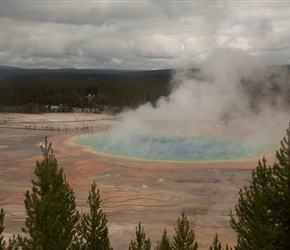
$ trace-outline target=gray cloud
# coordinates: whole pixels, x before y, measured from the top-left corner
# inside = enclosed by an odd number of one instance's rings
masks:
[[[104,1],[98,2],[81,1],[73,2],[50,1],[8,2],[0,2],[0,64],[24,67],[47,67],[51,68],[64,67],[92,68],[107,67],[148,69],[165,68],[185,68],[198,67],[218,48],[229,48],[243,51],[267,63],[280,64],[289,63],[290,25],[290,5],[283,3],[242,3],[219,2],[174,2],[160,1],[108,2]]]

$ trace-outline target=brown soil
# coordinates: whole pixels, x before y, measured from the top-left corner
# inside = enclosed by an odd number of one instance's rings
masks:
[[[71,138],[82,133],[97,132],[101,128],[108,129],[115,121],[114,117],[91,114],[54,114],[36,115],[0,114],[0,165],[1,171],[0,180],[1,184],[0,205],[6,211],[5,224],[5,237],[21,233],[21,228],[24,224],[25,217],[24,198],[25,192],[32,187],[31,181],[34,177],[35,162],[42,159],[39,143],[44,141],[45,135],[52,144],[59,166],[64,168],[67,178],[77,197],[76,201],[80,212],[84,213],[88,211],[86,201],[92,180],[96,182],[100,191],[103,202],[102,208],[107,215],[110,238],[115,250],[127,250],[130,242],[135,236],[135,227],[140,221],[144,227],[146,235],[150,237],[153,248],[161,237],[164,227],[167,227],[168,235],[172,236],[181,212],[185,212],[196,234],[196,238],[199,244],[199,249],[208,249],[213,240],[215,233],[218,233],[220,239],[224,244],[235,245],[236,237],[229,224],[229,211],[234,208],[237,201],[239,188],[249,183],[252,169],[257,165],[257,159],[234,161],[195,163],[153,162],[102,156],[88,151],[71,143]],[[51,130],[43,129],[48,123],[50,127],[59,127],[68,129]],[[89,127],[89,130],[75,130],[76,127]],[[24,127],[33,125],[30,130]],[[270,161],[274,160],[273,156],[269,156]],[[33,129],[35,124],[40,129]]]

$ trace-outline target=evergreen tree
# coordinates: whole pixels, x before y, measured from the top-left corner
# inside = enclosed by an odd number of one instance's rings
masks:
[[[223,250],[221,243],[218,238],[218,237],[217,233],[214,238],[214,240],[212,244],[209,249],[210,250]],[[232,248],[229,248],[229,247],[227,244],[225,250],[232,250]]]
[[[0,212],[0,250],[4,250],[5,248],[6,243],[3,236],[4,226],[4,220],[5,214],[3,209],[1,209]]]
[[[19,241],[22,249],[64,250],[73,248],[73,242],[76,232],[76,226],[79,219],[79,214],[76,209],[75,196],[73,191],[67,182],[62,168],[59,168],[50,143],[48,144],[46,137],[45,139],[45,145],[41,147],[44,159],[41,162],[37,161],[35,170],[36,180],[32,180],[33,187],[31,192],[27,191],[25,195],[25,205],[27,216],[25,226],[22,231],[29,236],[21,237],[19,235]]]
[[[178,224],[177,228],[175,228],[176,235],[174,236],[174,240],[172,244],[172,249],[175,250],[194,250],[198,249],[198,245],[195,241],[195,235],[193,229],[189,226],[189,222],[184,212],[182,212],[181,217],[179,217],[177,222]]]
[[[4,239],[3,233],[4,229],[4,221],[5,213],[3,209],[1,209],[0,212],[0,250],[17,250],[18,248],[18,243],[17,239],[13,234],[12,240],[10,237],[8,244],[7,243]]]
[[[169,239],[167,235],[167,231],[165,227],[163,233],[160,243],[157,244],[157,246],[156,250],[172,250],[172,249]]]
[[[214,241],[210,247],[209,250],[222,250],[221,242],[219,241],[217,233],[214,238]]]
[[[135,241],[131,240],[131,242],[129,246],[129,250],[150,250],[151,248],[151,243],[150,238],[146,239],[146,235],[145,234],[144,229],[145,228],[141,227],[141,223],[140,222],[137,228],[136,226],[136,237]]]
[[[238,203],[235,207],[235,215],[231,210],[230,214],[231,218],[231,226],[237,233],[237,245],[236,249],[282,249],[290,249],[290,123],[287,132],[287,137],[282,138],[280,150],[275,153],[279,162],[271,166],[267,167],[265,157],[262,162],[259,161],[257,168],[252,173],[252,179],[249,186],[240,189]]]
[[[278,160],[278,164],[274,164],[273,167],[274,177],[271,185],[273,194],[272,204],[271,211],[272,218],[272,222],[277,228],[277,232],[275,240],[279,249],[290,249],[290,123],[287,131],[287,137],[282,138],[280,150],[276,152],[276,157]]]
[[[239,194],[239,199],[237,204],[235,207],[235,214],[230,210],[230,222],[232,227],[238,234],[237,249],[270,249],[276,244],[273,243],[276,233],[276,227],[271,220],[271,200],[273,199],[271,187],[273,170],[271,166],[267,167],[265,157],[263,160],[258,162],[258,166],[252,172],[252,179],[249,186],[240,189]]]
[[[106,214],[102,212],[102,209],[100,209],[101,199],[100,200],[99,189],[97,191],[95,181],[91,186],[91,190],[89,194],[87,202],[90,207],[90,214],[83,215],[81,225],[80,233],[82,245],[81,249],[88,250],[110,250],[112,249],[109,238],[108,233]]]

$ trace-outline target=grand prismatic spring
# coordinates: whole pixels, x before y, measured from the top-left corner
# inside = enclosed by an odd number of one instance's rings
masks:
[[[144,133],[139,133],[124,137],[119,137],[113,132],[99,133],[95,135],[80,137],[73,140],[77,145],[86,146],[94,152],[119,157],[125,157],[153,161],[159,160],[164,161],[178,161],[182,162],[199,161],[233,160],[250,158],[260,156],[274,151],[276,145],[270,142],[256,143],[255,138],[247,137],[243,137],[219,135],[210,135],[176,134],[164,133],[160,132]]]

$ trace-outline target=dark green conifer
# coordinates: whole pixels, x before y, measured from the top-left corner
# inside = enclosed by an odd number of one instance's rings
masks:
[[[249,186],[240,189],[239,194],[239,199],[237,204],[235,207],[235,214],[230,210],[230,222],[232,227],[238,234],[237,245],[236,249],[271,249],[274,243],[273,241],[276,234],[276,227],[272,223],[271,216],[271,200],[273,199],[271,187],[273,170],[271,166],[267,167],[265,157],[263,160],[258,162],[258,166],[252,172],[252,179]]]
[[[189,222],[184,212],[182,212],[181,217],[179,217],[177,222],[178,224],[177,228],[175,228],[176,235],[174,236],[174,240],[172,244],[172,249],[175,250],[195,250],[198,248],[198,244],[195,240],[195,235],[193,229],[189,226]]]
[[[16,236],[14,234],[13,237],[9,239],[8,244],[4,239],[3,233],[4,231],[4,223],[5,213],[3,209],[1,207],[0,214],[0,250],[15,250],[19,249],[18,241]]]
[[[97,191],[95,181],[91,186],[91,190],[89,194],[87,202],[90,207],[90,213],[83,215],[81,225],[80,235],[81,239],[82,245],[81,249],[88,250],[112,250],[109,239],[108,232],[106,214],[100,209],[101,201],[99,193],[99,188]]]
[[[157,248],[155,249],[160,250],[172,250],[172,249],[169,239],[167,235],[167,231],[165,227],[163,233],[161,240],[157,245]]]
[[[221,243],[218,238],[218,237],[217,233],[214,238],[214,240],[212,244],[209,249],[210,250],[221,250],[223,249],[221,245]]]
[[[133,241],[132,239],[129,246],[129,250],[150,250],[151,248],[151,243],[150,238],[146,239],[146,235],[142,226],[141,228],[141,224],[140,222],[137,228],[136,226],[136,239]]]
[[[0,212],[0,250],[17,250],[18,248],[18,242],[16,237],[14,235],[11,239],[10,237],[8,244],[4,239],[3,233],[4,231],[4,221],[5,213],[3,209],[1,209]]]
[[[290,249],[290,123],[289,127],[286,131],[288,135],[282,139],[280,149],[276,153],[276,158],[278,159],[278,163],[273,165],[273,180],[271,184],[272,192],[273,193],[271,203],[272,203],[271,212],[272,218],[272,222],[276,227],[276,232],[275,242],[278,242],[276,246],[280,249]]]
[[[214,238],[214,241],[210,247],[209,250],[222,250],[221,242],[219,241],[217,233]]]
[[[1,209],[0,212],[0,250],[4,250],[5,248],[6,243],[3,236],[4,226],[4,220],[5,214],[3,209]]]
[[[290,249],[290,124],[287,133],[287,137],[282,138],[280,150],[275,153],[279,162],[271,166],[267,167],[265,157],[262,162],[259,161],[257,168],[252,173],[252,179],[249,186],[240,189],[238,203],[235,207],[235,215],[231,210],[230,214],[231,218],[231,226],[237,233],[237,244],[236,249],[282,249]]]
[[[79,214],[76,209],[75,196],[67,181],[62,168],[59,168],[50,143],[48,144],[46,137],[45,139],[45,145],[41,147],[44,159],[41,162],[37,161],[35,170],[36,180],[32,180],[32,191],[27,191],[25,195],[25,205],[27,216],[25,223],[25,227],[21,229],[27,236],[23,237],[19,237],[20,244],[22,249],[56,250],[62,250],[73,249],[73,240],[76,234],[76,226],[79,219]]]

